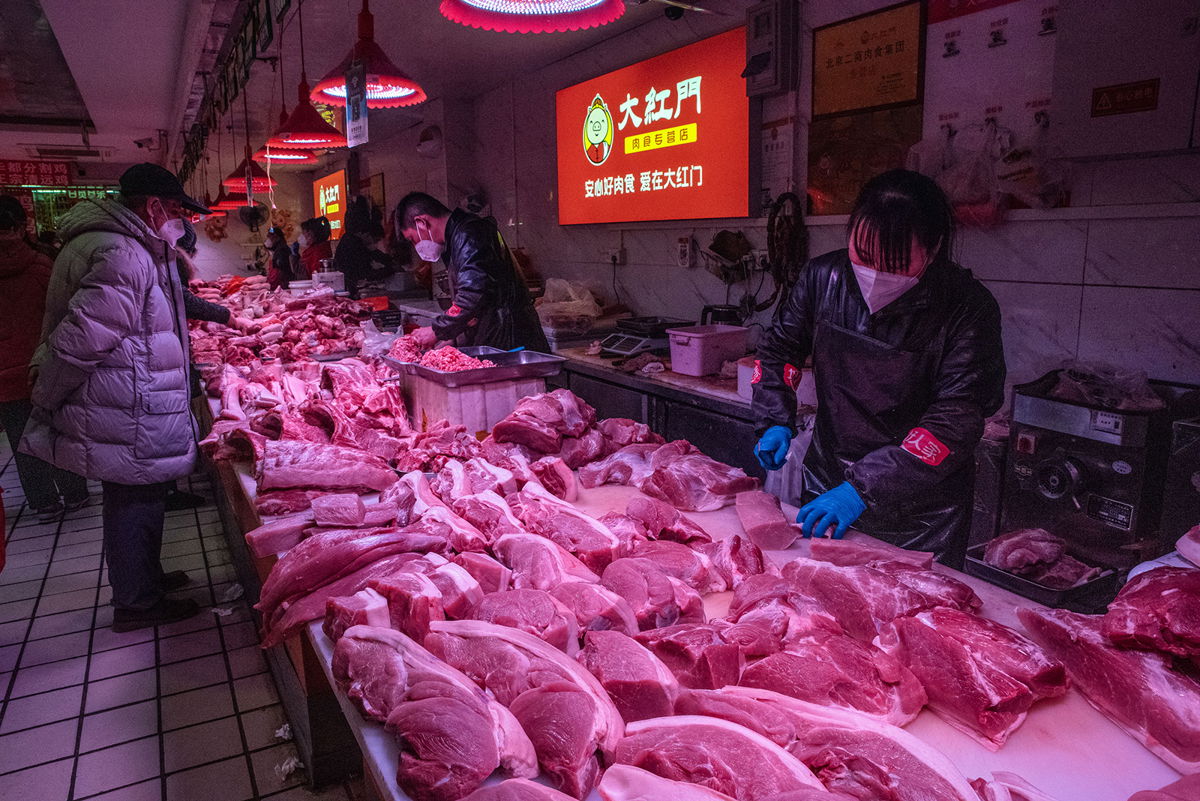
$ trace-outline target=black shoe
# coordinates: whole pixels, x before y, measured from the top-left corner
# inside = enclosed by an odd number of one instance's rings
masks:
[[[148,610],[115,609],[111,631],[120,633],[157,625],[169,624],[191,618],[200,612],[201,608],[196,601],[189,599],[176,599],[164,598]]]
[[[167,494],[165,504],[166,511],[179,511],[189,509],[196,508],[205,504],[206,500],[203,496],[193,493],[178,491],[172,491]]]
[[[190,578],[186,572],[181,570],[167,572],[162,575],[161,586],[163,590],[169,592],[177,590],[186,586],[191,582]]]
[[[32,513],[36,516],[39,522],[44,523],[52,522],[60,518],[64,510],[62,503],[57,502],[51,506],[40,509],[31,509]]]

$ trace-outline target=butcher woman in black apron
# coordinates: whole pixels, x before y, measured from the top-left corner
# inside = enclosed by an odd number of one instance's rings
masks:
[[[768,471],[782,468],[793,435],[800,370],[811,354],[818,402],[814,434],[803,464],[803,503],[797,518],[805,535],[841,537],[850,526],[901,547],[935,552],[940,561],[957,567],[964,557],[973,501],[974,451],[987,418],[1002,405],[1005,374],[999,307],[989,291],[951,258],[955,224],[948,198],[930,178],[908,170],[891,170],[867,182],[856,201],[847,227],[849,247],[810,260],[790,294],[779,305],[774,323],[758,349],[760,364],[753,393],[753,410],[760,439],[754,453]]]

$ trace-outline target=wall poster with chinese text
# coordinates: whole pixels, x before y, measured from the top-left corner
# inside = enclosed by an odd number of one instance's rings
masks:
[[[924,30],[922,2],[909,2],[814,29],[813,56],[813,118],[920,102],[922,93]]]

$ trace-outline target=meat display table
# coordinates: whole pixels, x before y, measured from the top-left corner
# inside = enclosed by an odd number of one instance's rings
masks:
[[[1180,778],[1177,773],[1089,705],[1077,691],[1062,698],[1039,702],[1001,750],[995,753],[948,725],[927,709],[905,729],[946,754],[969,779],[997,771],[1013,771],[1058,801],[1125,801],[1136,791],[1163,786]],[[364,767],[382,798],[404,801],[408,798],[396,785],[397,749],[393,738],[379,724],[365,720],[352,702],[335,688],[334,692],[363,755]],[[984,602],[981,615],[1020,629],[1014,609],[1036,606],[1034,602],[985,582],[939,565],[937,569],[970,585]],[[582,490],[576,507],[593,516],[623,509],[637,490],[628,487],[608,486]],[[715,512],[686,514],[718,540],[742,531],[733,506]],[[333,648],[317,621],[305,628],[304,637],[318,658],[328,683],[333,686],[331,663]],[[711,617],[725,615],[732,592],[706,596],[706,613]],[[809,542],[802,540],[788,550],[767,552],[779,564],[809,553]],[[867,536],[851,532],[850,538]],[[588,799],[600,798],[594,791]]]

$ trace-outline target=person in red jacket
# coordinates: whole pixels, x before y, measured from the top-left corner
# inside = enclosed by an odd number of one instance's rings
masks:
[[[52,268],[52,260],[29,245],[25,238],[26,212],[17,199],[9,195],[0,195],[0,298],[4,299],[6,313],[0,316],[0,424],[15,452],[31,413],[29,371],[30,360],[41,336],[46,294]],[[89,497],[85,479],[71,472],[54,467],[39,459],[22,453],[15,453],[15,463],[19,479],[30,509],[44,522],[52,520],[65,511],[73,511],[87,504]]]
[[[299,247],[299,259],[300,265],[297,271],[297,279],[309,279],[321,269],[321,260],[333,258],[333,250],[330,242],[331,227],[327,218],[323,216],[306,220],[300,224]]]

